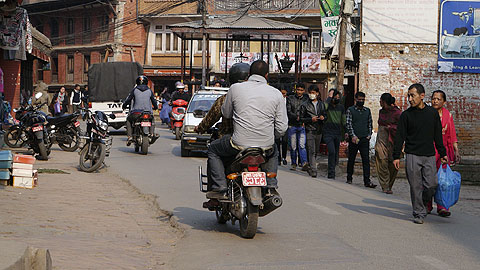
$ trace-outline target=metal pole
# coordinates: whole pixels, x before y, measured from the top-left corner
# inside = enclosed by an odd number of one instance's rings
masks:
[[[206,77],[208,81],[208,84],[210,84],[210,68],[209,70],[210,64],[210,48],[209,44],[210,44],[209,34],[207,34],[206,47],[206,59],[207,63],[206,68]]]
[[[228,35],[226,36],[225,45],[225,81],[229,82],[228,77]]]
[[[261,52],[261,60],[263,60],[264,51],[263,36],[262,34],[261,37],[261,46],[260,44]]]
[[[184,79],[184,42],[185,44],[184,40],[184,36],[182,34],[181,41],[181,80],[183,83]]]
[[[299,49],[299,81],[301,81],[302,69],[302,53],[303,47],[302,36],[300,36]]]
[[[207,63],[206,62],[206,32],[205,34],[206,28],[206,0],[202,0],[202,86],[206,86],[206,67]]]
[[[191,35],[190,46],[190,60],[189,58],[190,66],[190,75],[189,73],[190,81],[194,80],[193,79],[193,57],[194,59],[193,50],[193,34]]]
[[[267,38],[267,62],[270,69],[270,58],[271,46],[270,35],[268,35]]]
[[[298,80],[298,36],[295,36],[295,82],[299,81]]]

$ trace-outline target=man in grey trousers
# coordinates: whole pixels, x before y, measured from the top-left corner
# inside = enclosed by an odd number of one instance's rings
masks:
[[[405,162],[407,178],[410,186],[411,199],[413,209],[414,223],[422,225],[427,214],[426,205],[434,195],[438,184],[437,177],[436,168],[435,147],[442,158],[442,163],[446,163],[448,160],[442,137],[442,128],[440,118],[438,112],[433,108],[424,103],[425,92],[424,87],[420,84],[412,84],[408,90],[408,100],[411,106],[401,114],[394,142],[394,148],[393,155],[395,168],[398,170],[400,166],[400,157],[403,145],[405,143],[406,162]]]

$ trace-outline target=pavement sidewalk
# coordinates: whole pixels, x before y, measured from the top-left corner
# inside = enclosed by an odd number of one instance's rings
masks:
[[[50,250],[54,269],[166,269],[165,263],[182,233],[171,221],[170,214],[160,210],[154,197],[142,194],[126,181],[109,172],[107,167],[96,173],[85,173],[78,170],[78,152],[65,152],[54,146],[49,161],[36,161],[35,168],[55,169],[63,171],[68,174],[39,174],[38,186],[32,190],[0,186],[0,251],[9,249],[12,242]],[[0,261],[0,269],[6,268],[5,262]],[[108,166],[108,156],[105,161]]]

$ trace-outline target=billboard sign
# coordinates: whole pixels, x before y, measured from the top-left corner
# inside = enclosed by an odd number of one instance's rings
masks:
[[[480,1],[466,1],[456,0],[458,1],[443,0],[441,4],[440,15],[438,61],[438,72],[444,72],[480,73]]]

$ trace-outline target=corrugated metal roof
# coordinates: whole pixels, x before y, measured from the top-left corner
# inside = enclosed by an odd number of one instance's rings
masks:
[[[260,29],[285,30],[308,30],[308,27],[285,22],[278,21],[265,18],[257,17],[246,16],[228,16],[208,17],[207,22],[206,28],[209,29]],[[169,25],[170,28],[178,28],[182,27],[195,28],[202,28],[202,20],[189,22],[180,23]]]

